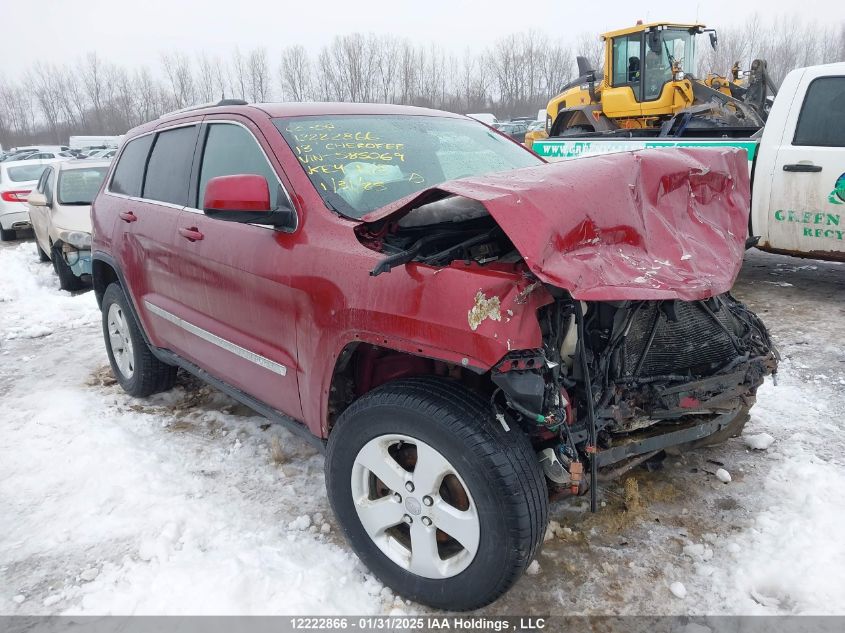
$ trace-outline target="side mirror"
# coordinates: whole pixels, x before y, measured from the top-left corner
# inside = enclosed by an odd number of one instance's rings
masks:
[[[209,217],[234,222],[264,224],[291,231],[296,228],[297,220],[295,211],[286,204],[285,196],[279,195],[279,207],[272,210],[269,186],[265,177],[254,174],[238,174],[212,178],[207,182],[203,203],[203,210]]]
[[[648,32],[647,37],[647,43],[650,51],[659,55],[662,53],[661,46],[661,36],[660,31],[653,30]]]
[[[36,191],[32,191],[29,195],[27,199],[28,204],[35,207],[44,207],[49,206],[48,201],[45,195]]]
[[[711,31],[708,33],[711,46],[715,51],[717,48],[718,39],[717,35],[715,31]]]

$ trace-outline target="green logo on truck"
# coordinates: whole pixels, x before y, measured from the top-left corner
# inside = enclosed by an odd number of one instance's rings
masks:
[[[829,195],[828,200],[831,204],[836,204],[838,205],[845,204],[845,173],[840,175],[835,184],[834,189]]]

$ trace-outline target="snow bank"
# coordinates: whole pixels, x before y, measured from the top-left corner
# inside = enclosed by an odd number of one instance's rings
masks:
[[[100,315],[93,293],[89,292],[75,295],[58,289],[58,281],[50,263],[43,263],[38,260],[33,243],[29,242],[2,250],[2,292],[0,296],[0,313],[3,325],[0,331],[0,339],[33,338],[47,336],[58,329],[72,330],[100,321]]]
[[[845,449],[842,431],[830,434],[819,432],[819,420],[836,418],[839,412],[828,410],[824,396],[809,401],[796,384],[782,384],[775,388],[768,382],[760,389],[751,437],[762,435],[778,439],[778,446],[785,452],[773,456],[775,460],[761,489],[752,493],[770,500],[769,507],[755,516],[751,527],[738,537],[730,550],[733,557],[733,576],[728,582],[728,594],[737,597],[743,612],[755,614],[828,614],[845,612],[845,541],[841,537],[845,516],[845,465],[842,460]],[[822,458],[814,448],[826,445],[830,458]]]

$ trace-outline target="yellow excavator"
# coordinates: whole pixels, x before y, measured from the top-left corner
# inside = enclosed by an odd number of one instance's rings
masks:
[[[714,50],[718,41],[716,31],[701,24],[684,24],[661,22],[644,24],[640,21],[634,27],[607,32],[601,36],[604,41],[604,68],[601,78],[584,57],[577,57],[579,77],[562,88],[561,92],[550,100],[547,107],[547,133],[552,136],[703,136],[749,137],[763,126],[767,115],[770,95],[777,92],[766,70],[765,60],[755,60],[749,71],[743,73],[735,63],[728,78],[711,74],[704,78],[695,77],[697,45],[705,34]]]

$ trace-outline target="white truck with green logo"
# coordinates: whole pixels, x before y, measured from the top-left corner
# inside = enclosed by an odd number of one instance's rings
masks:
[[[534,141],[533,150],[549,161],[573,159],[585,156],[658,147],[723,146],[740,147],[746,150],[752,179],[751,235],[760,237],[758,247],[765,250],[821,259],[845,260],[845,62],[797,69],[789,73],[783,82],[760,138],[640,138],[562,137]]]

